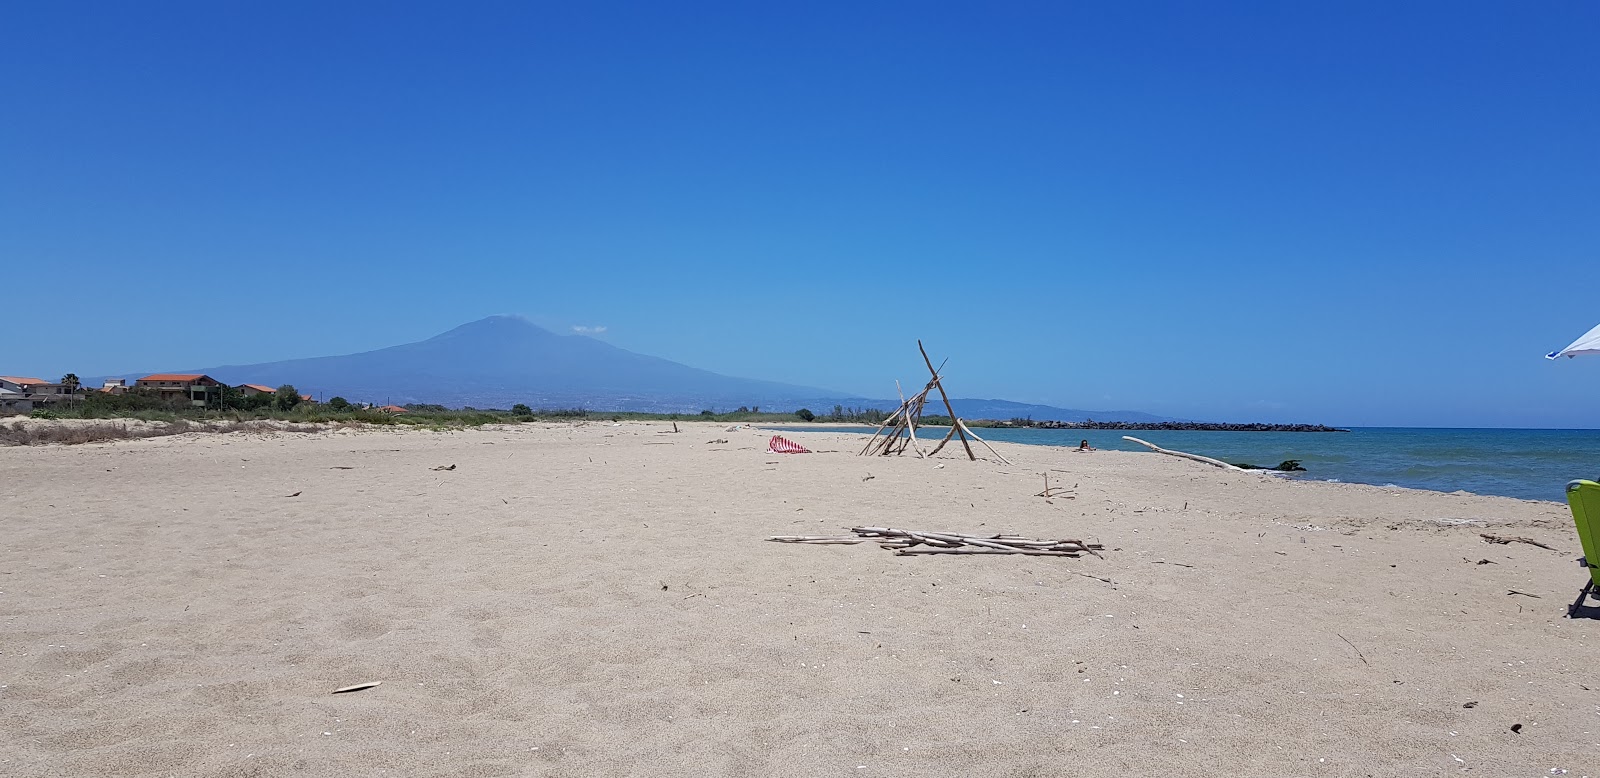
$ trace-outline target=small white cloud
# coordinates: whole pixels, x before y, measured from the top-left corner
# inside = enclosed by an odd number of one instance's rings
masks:
[[[572,325],[573,332],[584,335],[597,335],[605,333],[608,328],[602,325],[591,326],[577,325]]]

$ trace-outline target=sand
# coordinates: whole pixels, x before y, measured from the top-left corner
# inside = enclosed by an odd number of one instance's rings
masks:
[[[1560,503],[1268,479],[1154,454],[1000,445],[1013,464],[856,458],[860,438],[834,432],[789,435],[825,454],[766,455],[764,432],[695,424],[594,423],[500,427],[453,433],[380,429],[269,435],[192,435],[97,444],[0,448],[0,776],[996,775],[1379,776],[1600,774],[1600,620],[1562,618],[1582,579],[1572,521]],[[1084,538],[1106,543],[1106,558],[899,557],[875,546],[796,546],[762,541],[771,534],[826,534],[859,523]],[[1484,543],[1479,532],[1531,537],[1561,550]],[[1076,499],[1039,499],[1046,471]],[[339,696],[332,689],[369,680],[381,686]]]

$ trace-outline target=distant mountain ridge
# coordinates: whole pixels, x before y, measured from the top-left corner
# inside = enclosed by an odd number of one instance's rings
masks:
[[[558,335],[517,316],[502,315],[471,322],[426,340],[359,353],[244,365],[226,365],[178,372],[207,374],[226,383],[287,384],[322,398],[341,396],[353,401],[400,404],[429,402],[453,407],[506,408],[521,402],[535,408],[587,408],[593,410],[696,413],[703,409],[728,410],[742,405],[789,411],[806,406],[821,414],[835,405],[892,409],[897,401],[856,397],[820,388],[728,376],[631,351],[582,335]],[[1164,418],[1133,411],[1084,411],[998,400],[953,399],[958,414],[964,417],[1003,419],[1029,417],[1039,420],[1160,421]],[[112,377],[139,378],[143,373]],[[944,411],[929,405],[928,413]]]

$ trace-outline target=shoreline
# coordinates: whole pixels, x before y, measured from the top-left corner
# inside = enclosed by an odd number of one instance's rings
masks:
[[[1,448],[0,622],[7,626],[0,662],[0,736],[9,774],[348,774],[961,775],[1057,772],[1066,752],[1076,775],[1122,776],[1131,768],[1193,775],[1380,774],[1468,767],[1492,775],[1580,767],[1593,751],[1589,679],[1572,652],[1596,638],[1600,620],[1560,618],[1580,582],[1570,515],[1553,503],[1249,476],[1160,455],[994,443],[1015,465],[948,457],[859,458],[845,432],[797,433],[815,455],[765,454],[768,431],[713,424],[605,423],[496,425],[457,431],[373,428],[238,435],[189,435],[67,446]],[[766,542],[766,537],[881,526],[1080,538],[1104,544],[1103,558],[898,556],[873,544],[809,547]],[[1484,543],[1481,532],[1530,537],[1560,550]],[[1066,494],[1038,497],[1045,473]],[[382,685],[340,696],[331,690],[374,680]]]
[[[1389,773],[1460,766],[1495,775],[1580,766],[1588,753],[1586,676],[1570,654],[1600,623],[1559,618],[1578,582],[1571,520],[1557,504],[1241,475],[1166,456],[994,443],[1014,463],[857,457],[845,432],[797,433],[816,455],[765,454],[769,432],[717,424],[601,423],[491,426],[451,432],[374,428],[240,435],[189,435],[81,445],[0,449],[0,532],[0,618],[8,627],[0,666],[8,772],[141,775],[309,772],[323,774],[646,773],[661,775],[1000,774],[1053,771],[1070,752],[1075,775],[1120,776],[1133,766],[1192,775]],[[1104,558],[902,557],[870,545],[803,547],[764,542],[771,535],[832,533],[852,524],[1085,538],[1105,544]],[[1485,544],[1479,532],[1531,537],[1561,550]],[[1044,473],[1072,496],[1037,497]],[[341,696],[330,690],[372,680],[383,685]]]

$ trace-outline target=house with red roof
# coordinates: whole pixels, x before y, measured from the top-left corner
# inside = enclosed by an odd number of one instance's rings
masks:
[[[164,399],[187,402],[196,407],[206,407],[215,403],[220,405],[222,383],[204,374],[152,374],[136,381],[135,387],[155,391]]]
[[[40,379],[17,376],[0,376],[0,412],[8,412],[25,413],[33,410],[35,403],[32,394],[32,387],[46,383]]]
[[[0,411],[21,412],[28,412],[41,405],[73,399],[75,394],[63,384],[33,377],[19,376],[0,376]]]
[[[16,376],[0,376],[0,390],[7,390],[20,393],[31,393],[34,387],[45,387],[51,385],[51,382],[36,378]]]
[[[274,388],[263,385],[255,384],[240,384],[237,388],[244,396],[251,396],[261,394],[274,394],[276,390]]]

